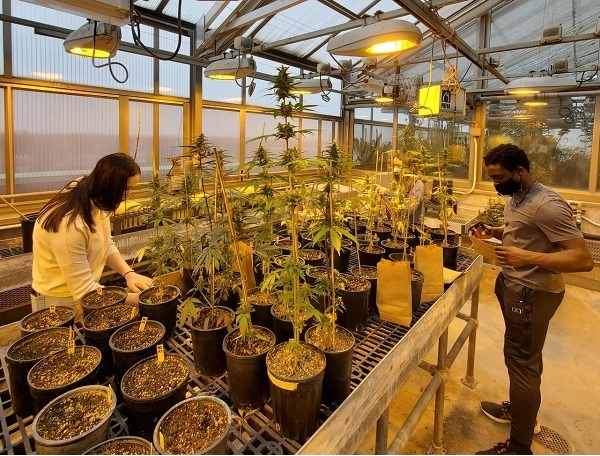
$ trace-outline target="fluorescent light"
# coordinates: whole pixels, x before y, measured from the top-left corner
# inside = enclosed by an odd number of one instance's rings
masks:
[[[66,52],[87,57],[93,57],[101,59],[115,57],[121,38],[121,32],[120,27],[102,22],[95,22],[95,21],[84,25],[78,29],[72,32],[65,38],[64,45]]]
[[[212,79],[223,80],[231,80],[240,79],[253,74],[256,70],[256,63],[252,57],[247,58],[222,59],[211,63],[204,71],[205,76]]]
[[[542,101],[527,101],[523,103],[525,107],[526,106],[531,107],[536,107],[547,106],[548,104],[548,102]]]
[[[374,101],[378,103],[390,103],[394,101],[394,99],[390,97],[384,96],[380,96],[374,99]]]
[[[515,95],[529,95],[542,93],[563,91],[577,86],[577,82],[575,76],[560,77],[546,76],[541,76],[539,77],[527,77],[519,78],[509,82],[504,89],[504,93]]]
[[[319,93],[324,91],[328,91],[332,89],[332,84],[330,79],[309,79],[305,80],[302,80],[296,84],[294,88],[291,92],[292,94],[301,95],[314,94]]]
[[[369,25],[358,29],[352,30],[347,33],[333,37],[328,41],[327,50],[330,54],[364,57],[394,53],[411,49],[419,45],[423,38],[422,33],[417,26],[407,21],[401,20],[388,20]]]

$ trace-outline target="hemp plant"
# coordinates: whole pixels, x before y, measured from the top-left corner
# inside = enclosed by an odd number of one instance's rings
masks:
[[[440,205],[440,211],[439,215],[444,233],[444,237],[443,246],[448,246],[448,219],[455,214],[453,206],[458,200],[454,195],[450,193],[450,189],[448,185],[449,165],[447,159],[447,149],[444,148],[442,152],[438,154],[437,159],[438,170],[437,168],[438,185],[433,190],[433,195]]]

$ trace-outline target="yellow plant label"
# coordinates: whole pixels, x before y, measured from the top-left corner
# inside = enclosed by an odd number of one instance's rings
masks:
[[[72,327],[70,325],[69,330],[69,340],[74,340],[74,335]]]
[[[268,371],[268,376],[271,382],[276,386],[282,389],[293,391],[297,389],[298,383],[293,382],[289,382],[277,379],[269,372]]]
[[[139,332],[143,332],[145,329],[148,319],[148,317],[143,317],[139,326]]]
[[[165,358],[164,352],[164,348],[163,344],[159,344],[158,346],[157,344],[157,359],[159,363],[160,363],[164,362]]]
[[[134,306],[133,305],[131,313],[131,317],[129,318],[133,319],[134,318],[136,314],[136,309],[138,309]]]
[[[159,431],[159,443],[160,447],[164,450],[165,448],[164,437],[163,433]]]
[[[56,306],[53,304],[52,303],[49,307],[49,312],[54,313],[56,312]]]
[[[108,402],[111,403],[112,403],[112,388],[110,384],[108,384],[107,391]]]
[[[68,342],[67,353],[70,354],[74,354],[75,352],[75,341],[72,339],[71,338]]]

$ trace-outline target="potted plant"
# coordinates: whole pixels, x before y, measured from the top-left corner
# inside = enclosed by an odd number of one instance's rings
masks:
[[[298,440],[305,440],[316,428],[319,413],[325,358],[322,352],[314,346],[300,342],[300,334],[308,317],[317,314],[310,302],[311,291],[308,284],[303,283],[306,267],[300,263],[297,241],[298,214],[307,195],[305,186],[297,185],[297,175],[309,165],[296,147],[290,147],[290,140],[305,132],[297,130],[291,122],[292,118],[304,109],[303,105],[292,92],[295,86],[294,80],[289,76],[287,67],[281,66],[272,86],[277,106],[273,114],[283,120],[278,123],[275,134],[269,135],[285,142],[279,165],[286,171],[287,184],[280,194],[280,198],[285,224],[292,240],[290,256],[280,269],[273,270],[263,281],[263,287],[278,284],[281,288],[280,298],[283,305],[288,309],[294,332],[294,338],[288,342],[277,345],[268,352],[266,361],[271,387],[271,393],[275,418],[284,436]],[[283,388],[284,382],[296,385],[294,389]]]
[[[152,444],[152,443],[145,439],[133,436],[124,436],[110,439],[95,446],[88,450],[83,454],[90,455],[114,455],[119,454],[123,455],[127,454],[146,455],[156,454]]]
[[[358,200],[362,203],[359,209],[362,215],[366,220],[366,229],[364,241],[361,242],[360,238],[357,239],[359,243],[358,250],[358,255],[362,264],[374,266],[380,261],[386,250],[382,247],[377,245],[379,241],[379,237],[375,234],[376,218],[381,214],[382,206],[382,200],[378,190],[379,186],[376,182],[375,173],[367,173],[363,179],[358,181],[363,187],[363,191]],[[358,224],[355,217],[354,224],[358,232]],[[351,229],[354,229],[351,223]]]
[[[31,432],[35,442],[37,454],[80,454],[108,438],[111,418],[117,404],[116,396],[108,387],[97,385],[83,386],[66,392],[46,405],[34,419]]]
[[[81,305],[83,313],[83,320],[93,311],[101,307],[117,304],[125,302],[128,293],[126,289],[122,287],[112,286],[105,287],[100,287],[84,295],[81,300]]]
[[[19,321],[18,326],[22,337],[36,332],[45,329],[53,327],[72,327],[75,316],[75,311],[72,307],[66,306],[54,306],[42,309],[25,316]]]

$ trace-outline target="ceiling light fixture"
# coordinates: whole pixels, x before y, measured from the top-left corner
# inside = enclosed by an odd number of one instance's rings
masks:
[[[538,77],[525,77],[516,79],[511,81],[505,86],[504,91],[506,94],[517,95],[532,95],[541,93],[556,92],[567,90],[577,86],[577,82],[575,76],[560,77],[546,76],[540,76]]]
[[[102,22],[92,21],[69,34],[65,39],[64,44],[65,51],[72,54],[88,57],[94,57],[100,59],[111,58],[115,56],[121,39],[121,32],[120,27]]]
[[[333,89],[332,83],[330,79],[308,79],[299,81],[291,92],[291,93],[297,95],[303,95],[314,94],[319,93],[325,91],[329,91]]]
[[[548,104],[548,102],[542,101],[528,101],[523,103],[524,106],[533,107],[538,107],[547,106]]]
[[[347,33],[333,37],[329,41],[327,45],[327,52],[332,54],[362,57],[370,57],[376,55],[381,55],[394,53],[411,49],[417,46],[422,42],[423,36],[421,31],[416,25],[404,20],[389,20],[378,22],[361,28],[352,30]]]
[[[204,70],[204,75],[208,78],[220,80],[233,80],[240,79],[253,74],[256,72],[256,61],[251,57],[241,57],[234,59],[224,59],[213,62]]]

